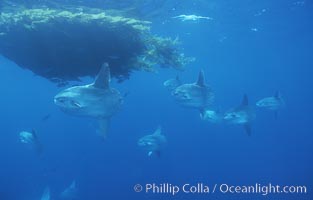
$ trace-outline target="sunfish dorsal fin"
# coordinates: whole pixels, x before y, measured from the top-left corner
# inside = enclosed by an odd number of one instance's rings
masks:
[[[103,64],[96,78],[94,84],[93,82],[94,87],[105,89],[109,88],[110,86],[110,79],[111,81],[110,73],[110,69],[108,63],[103,63]]]
[[[205,85],[205,79],[203,70],[202,69],[199,73],[198,79],[196,84],[199,86],[204,87]]]
[[[155,135],[161,135],[161,126],[158,126],[158,127],[154,133],[152,134]]]
[[[244,106],[248,106],[249,105],[248,96],[245,94],[243,97],[241,105]]]
[[[276,99],[280,99],[281,96],[279,91],[276,91],[274,95],[274,96]]]
[[[76,187],[76,181],[74,179],[70,186],[71,189],[75,189]]]

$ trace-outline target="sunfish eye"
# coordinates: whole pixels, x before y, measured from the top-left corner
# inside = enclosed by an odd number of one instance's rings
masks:
[[[59,97],[60,98],[56,98],[56,102],[57,101],[61,103],[63,103],[67,100],[65,98]]]

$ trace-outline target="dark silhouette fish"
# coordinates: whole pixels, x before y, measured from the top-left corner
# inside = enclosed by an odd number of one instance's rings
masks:
[[[24,131],[20,132],[19,137],[20,135],[20,140],[22,143],[31,145],[34,148],[38,155],[41,155],[43,151],[43,145],[41,143],[35,130],[34,129],[30,132]]]

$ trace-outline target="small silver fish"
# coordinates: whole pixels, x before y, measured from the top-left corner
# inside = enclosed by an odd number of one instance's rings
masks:
[[[167,141],[165,136],[161,134],[161,127],[159,126],[156,131],[152,134],[151,135],[147,135],[143,137],[138,140],[138,146],[144,148],[147,152],[148,150],[148,156],[151,156],[154,152],[159,158],[160,156],[161,150],[162,150],[164,146]]]
[[[169,91],[173,91],[175,89],[179,86],[183,84],[182,83],[178,75],[177,74],[176,78],[174,78],[167,80],[163,83],[164,87],[168,89]]]

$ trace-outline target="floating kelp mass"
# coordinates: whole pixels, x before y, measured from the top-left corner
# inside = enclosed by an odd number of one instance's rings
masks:
[[[0,54],[15,62],[21,67],[26,68],[43,77],[60,84],[75,80],[85,76],[95,76],[104,62],[108,62],[110,66],[112,75],[121,81],[125,79],[129,78],[131,72],[136,70],[155,71],[155,66],[166,67],[171,67],[175,69],[182,70],[186,64],[193,60],[184,56],[179,47],[178,41],[168,38],[164,38],[156,36],[150,33],[150,22],[138,20],[121,16],[118,11],[94,9],[83,7],[69,8],[65,9],[47,8],[25,9],[27,8],[15,7],[17,8],[3,9],[0,14]]]

